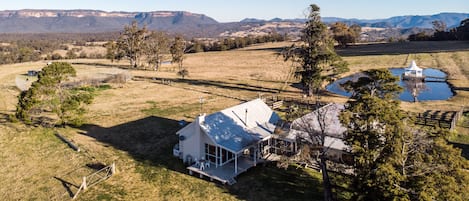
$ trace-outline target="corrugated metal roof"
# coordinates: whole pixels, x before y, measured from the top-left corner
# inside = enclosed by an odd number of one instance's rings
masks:
[[[275,129],[275,125],[280,119],[278,115],[274,112],[260,99],[256,99],[251,101],[225,109],[219,112],[206,116],[204,120],[200,125],[203,131],[208,135],[219,145],[233,152],[238,152],[255,143],[258,141],[271,135]]]
[[[299,137],[303,138],[313,143],[318,143],[319,139],[308,139],[309,137],[308,133],[313,132],[321,133],[321,130],[318,119],[318,113],[323,118],[322,121],[324,121],[325,128],[325,132],[326,136],[324,140],[324,146],[332,148],[339,150],[344,150],[348,148],[348,146],[344,144],[343,138],[343,134],[347,129],[341,123],[339,119],[339,115],[341,111],[345,108],[343,104],[332,103],[320,108],[316,111],[309,113],[304,116],[293,121],[291,130],[287,137],[287,138],[292,139]]]
[[[344,133],[347,129],[341,123],[339,119],[339,115],[341,111],[345,108],[343,104],[332,103],[318,109],[318,110],[307,114],[304,116],[293,121],[292,126],[293,129],[300,130],[308,131],[309,129],[313,129],[309,131],[321,132],[320,125],[318,119],[318,114],[324,123],[325,127],[325,131],[326,135],[333,137],[342,138]]]

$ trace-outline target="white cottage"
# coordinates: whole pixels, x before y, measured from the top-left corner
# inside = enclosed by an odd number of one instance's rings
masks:
[[[297,153],[297,137],[305,134],[301,125],[306,121],[311,123],[310,128],[317,129],[318,125],[315,111],[289,124],[284,124],[276,113],[260,99],[256,99],[223,110],[209,115],[201,115],[193,122],[176,132],[179,137],[179,142],[173,150],[174,154],[179,157],[186,163],[191,164],[187,168],[190,174],[197,172],[201,177],[205,176],[225,183],[232,184],[236,182],[233,178],[262,161],[278,159],[277,155],[293,155]],[[331,155],[342,161],[346,147],[341,139],[342,134],[346,129],[339,124],[338,113],[343,109],[343,105],[337,104],[331,104],[319,109],[320,112],[327,112],[328,125],[327,130],[326,144],[330,149]]]
[[[424,78],[423,73],[423,69],[417,66],[415,61],[413,59],[409,67],[404,69],[406,70],[405,71],[403,77],[405,79],[420,78]]]
[[[234,183],[234,177],[251,167],[256,165],[262,157],[262,153],[258,150],[264,150],[264,146],[268,146],[269,140],[271,138],[277,123],[280,119],[278,115],[273,111],[260,99],[256,99],[251,101],[240,104],[209,115],[200,115],[196,120],[180,130],[176,133],[179,137],[179,144],[175,147],[174,154],[179,156],[185,162],[191,164],[196,163],[188,167],[190,173],[197,172],[203,175],[208,176],[212,179],[216,179],[225,183]]]

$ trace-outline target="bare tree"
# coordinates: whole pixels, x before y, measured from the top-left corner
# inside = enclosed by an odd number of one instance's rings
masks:
[[[176,36],[172,45],[171,44],[170,50],[172,57],[172,63],[177,63],[179,68],[178,73],[182,78],[183,80],[184,78],[184,77],[188,75],[188,70],[183,67],[183,62],[184,56],[186,49],[186,43],[182,36]]]
[[[332,188],[329,177],[327,165],[328,157],[328,153],[335,138],[329,136],[340,137],[345,129],[341,125],[338,116],[343,107],[338,104],[330,104],[319,108],[318,106],[316,110],[293,121],[292,126],[293,132],[297,133],[297,139],[300,150],[297,160],[300,160],[305,163],[310,164],[318,163],[320,167],[323,179],[324,195],[324,200],[332,200]],[[341,133],[332,133],[332,131],[338,131]]]

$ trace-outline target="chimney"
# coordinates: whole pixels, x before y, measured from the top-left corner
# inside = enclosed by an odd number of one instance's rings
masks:
[[[247,117],[248,113],[248,109],[246,107],[245,112],[245,122],[244,120],[246,127],[248,127]]]
[[[197,121],[199,125],[204,123],[205,118],[206,114],[204,113],[205,114],[201,114],[196,118],[196,122]]]

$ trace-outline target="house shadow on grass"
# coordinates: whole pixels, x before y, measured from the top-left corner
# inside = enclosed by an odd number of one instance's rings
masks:
[[[106,128],[96,125],[82,125],[80,134],[94,138],[98,141],[128,153],[136,160],[142,162],[146,166],[163,167],[169,170],[179,172],[184,174],[188,174],[188,170],[181,160],[173,156],[172,151],[174,145],[179,141],[175,134],[181,127],[177,120],[154,116],[150,116],[145,118]],[[291,167],[286,170],[278,168],[274,163],[266,163],[250,169],[236,178],[237,183],[231,186],[215,182],[219,188],[232,195],[240,199],[249,201],[266,200],[322,200],[322,185],[319,176],[313,176],[307,172],[302,168]],[[147,181],[152,181],[152,177],[159,177],[152,174],[151,171],[147,172],[144,166],[142,176],[149,177]],[[194,175],[194,180],[200,179],[198,175]],[[203,179],[209,181],[208,177]]]
[[[158,166],[162,166],[175,171],[186,172],[186,171],[181,161],[172,156],[172,148],[178,141],[175,132],[181,128],[176,120],[153,116],[150,116],[145,118],[133,121],[107,128],[102,127],[98,125],[85,125],[80,128],[83,131],[79,133],[94,138],[98,141],[113,147],[117,149],[125,151],[130,154],[133,158],[139,161],[145,161]]]

